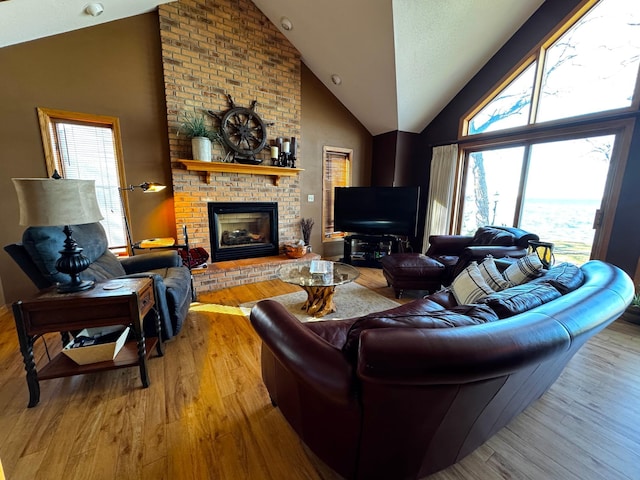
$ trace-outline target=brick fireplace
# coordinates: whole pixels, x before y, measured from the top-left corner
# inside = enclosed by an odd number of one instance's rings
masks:
[[[202,172],[186,170],[179,160],[192,158],[189,140],[176,134],[184,112],[197,113],[207,110],[222,112],[229,108],[227,94],[231,95],[236,105],[249,107],[252,101],[257,100],[256,111],[267,125],[267,139],[271,140],[279,136],[300,138],[300,54],[250,0],[182,0],[158,6],[162,48],[176,225],[178,233],[186,225],[191,246],[204,248],[211,253],[211,242],[208,218],[208,203],[213,202],[276,202],[278,207],[278,232],[280,245],[300,238],[300,175],[281,177],[277,183],[265,174],[214,172],[207,175]],[[201,292],[274,278],[274,257],[268,257],[262,262],[217,262],[193,276],[196,290]],[[298,148],[299,167],[304,169],[304,148],[302,140]],[[214,156],[223,157],[225,153],[220,145],[214,145]],[[261,157],[269,165],[268,154],[266,150]]]

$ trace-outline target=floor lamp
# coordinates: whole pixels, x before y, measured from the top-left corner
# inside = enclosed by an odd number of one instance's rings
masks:
[[[138,185],[130,185],[126,187],[120,187],[119,189],[124,222],[126,230],[127,238],[131,255],[135,255],[134,245],[131,232],[130,223],[128,217],[124,199],[124,192],[129,191],[133,191],[137,188],[139,188],[145,193],[156,193],[166,189],[165,185],[153,182],[144,182]]]
[[[94,180],[42,178],[12,178],[17,194],[20,211],[20,217],[19,224],[25,226],[61,226],[65,235],[64,248],[58,252],[62,255],[55,263],[55,267],[60,273],[68,274],[71,278],[69,283],[58,285],[58,291],[62,293],[82,291],[93,287],[94,281],[84,281],[80,279],[80,273],[90,266],[90,260],[82,254],[83,250],[72,237],[71,225],[78,225],[98,222],[103,219],[97,200]]]

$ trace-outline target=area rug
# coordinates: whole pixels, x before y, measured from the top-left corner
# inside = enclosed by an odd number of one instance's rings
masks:
[[[365,315],[373,312],[380,311],[395,307],[400,304],[356,283],[352,282],[347,284],[336,287],[336,291],[334,297],[334,302],[336,306],[336,312],[332,313],[320,318],[316,318],[308,315],[300,309],[307,297],[306,291],[302,291],[291,293],[270,298],[280,303],[292,314],[302,322],[312,321],[350,318]],[[243,303],[240,307],[247,317],[251,309],[258,301]]]

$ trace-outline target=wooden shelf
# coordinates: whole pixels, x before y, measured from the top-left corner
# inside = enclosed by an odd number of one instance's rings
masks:
[[[139,365],[139,360],[136,341],[129,341],[123,347],[117,355],[115,359],[106,361],[82,365],[77,364],[65,354],[60,353],[37,372],[38,380],[44,380],[54,378],[84,374],[107,370],[129,367]],[[156,347],[157,341],[157,337],[146,337],[146,358],[150,357]]]
[[[186,160],[180,159],[176,161],[183,165],[186,170],[193,171],[206,172],[205,182],[210,185],[212,172],[231,173],[239,173],[261,175],[271,176],[276,186],[279,184],[280,177],[287,176],[295,176],[304,169],[270,166],[241,164],[239,163],[213,162],[207,162],[195,160]]]

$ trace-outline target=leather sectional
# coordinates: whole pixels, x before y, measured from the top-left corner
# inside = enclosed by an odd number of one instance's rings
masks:
[[[261,301],[251,311],[251,322],[262,340],[262,376],[272,400],[301,439],[318,457],[347,479],[418,479],[451,465],[471,453],[548,390],[577,351],[590,338],[619,317],[631,300],[634,290],[631,278],[615,266],[599,261],[591,261],[579,268],[569,264],[559,264],[531,282],[488,295],[472,305],[458,305],[448,289],[393,309],[353,319],[301,323],[274,300]]]

